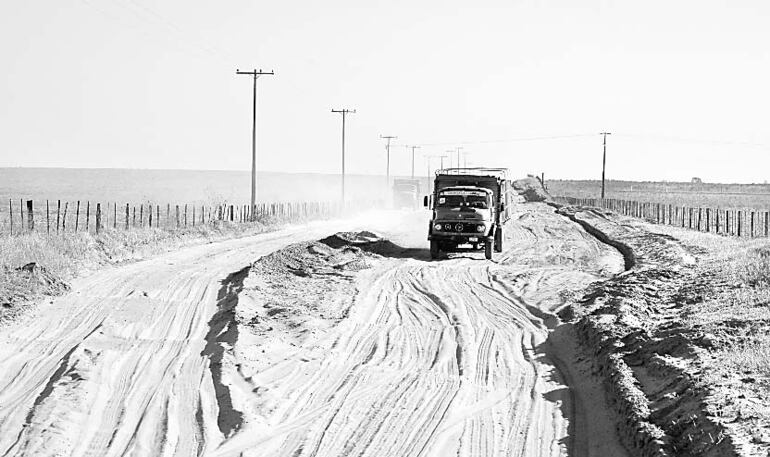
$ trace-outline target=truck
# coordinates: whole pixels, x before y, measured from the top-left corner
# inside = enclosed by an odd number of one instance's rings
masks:
[[[396,209],[408,208],[414,210],[419,209],[420,185],[420,181],[417,179],[401,178],[395,178],[393,184],[393,207]]]
[[[493,252],[503,252],[503,227],[510,218],[510,207],[512,199],[512,186],[507,176],[508,172],[506,168],[450,168],[436,170],[432,195],[424,197],[424,206],[432,210],[428,231],[431,259],[437,259],[441,253],[484,250],[485,259],[493,259]]]

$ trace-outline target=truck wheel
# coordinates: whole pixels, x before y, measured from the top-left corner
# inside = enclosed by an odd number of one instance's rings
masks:
[[[495,232],[494,239],[494,248],[495,252],[502,252],[503,250],[503,232],[502,227],[498,227]]]
[[[434,260],[438,258],[440,249],[439,250],[439,245],[438,241],[432,240],[430,242],[430,255],[432,260]]]
[[[487,260],[491,260],[493,256],[492,250],[493,248],[492,243],[488,242],[486,243],[485,244],[485,257]]]

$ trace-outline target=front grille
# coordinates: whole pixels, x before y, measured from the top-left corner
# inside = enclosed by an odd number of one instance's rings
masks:
[[[478,225],[484,225],[470,222],[441,222],[443,232],[463,233],[467,233],[478,234],[477,229]]]

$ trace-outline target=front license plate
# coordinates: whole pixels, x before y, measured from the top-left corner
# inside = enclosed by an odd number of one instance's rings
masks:
[[[476,237],[469,237],[469,241],[472,242],[477,242],[478,240],[478,238]]]

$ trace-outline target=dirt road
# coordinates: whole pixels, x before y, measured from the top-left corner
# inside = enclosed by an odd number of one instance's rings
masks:
[[[556,322],[551,312],[563,304],[567,296],[592,281],[622,271],[622,257],[543,204],[521,205],[506,234],[506,251],[491,263],[478,253],[430,263],[425,249],[412,249],[377,262],[373,268],[356,274],[353,304],[343,318],[286,349],[268,350],[263,359],[243,356],[243,340],[216,338],[231,329],[212,327],[213,317],[224,296],[223,283],[256,259],[297,241],[318,239],[341,229],[373,229],[405,247],[424,248],[425,215],[388,214],[388,223],[374,219],[322,224],[195,248],[99,273],[76,283],[72,294],[40,308],[40,314],[0,336],[0,455],[280,455],[293,456],[386,455],[391,456],[446,455],[491,456],[624,455],[615,440],[596,388],[584,379],[567,336],[549,330]]]

